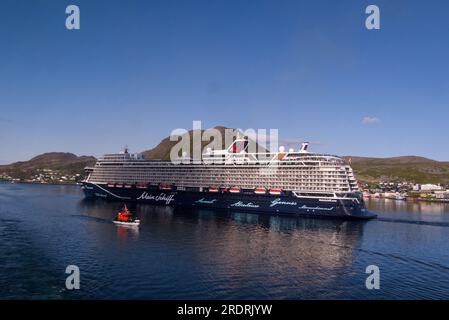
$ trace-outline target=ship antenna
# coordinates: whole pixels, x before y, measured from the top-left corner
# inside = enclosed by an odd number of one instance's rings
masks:
[[[124,149],[124,153],[127,154],[128,152],[128,148],[129,150],[128,145],[125,145]]]

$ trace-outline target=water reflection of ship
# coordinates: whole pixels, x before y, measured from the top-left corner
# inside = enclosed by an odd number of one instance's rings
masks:
[[[347,229],[347,231],[353,235],[358,233],[361,238],[364,223],[340,220],[313,219],[305,217],[294,217],[261,215],[256,213],[215,211],[210,209],[197,209],[157,206],[143,204],[129,203],[128,205],[133,212],[138,216],[148,218],[152,216],[156,217],[158,221],[165,220],[169,221],[176,220],[204,221],[208,220],[226,224],[228,220],[241,224],[253,224],[267,229],[281,231],[304,229],[331,229],[337,232]],[[97,201],[87,198],[80,201],[80,207],[90,216],[101,218],[110,219],[111,213],[121,205],[113,202]]]
[[[326,288],[333,288],[338,285],[338,276],[352,266],[354,251],[360,246],[365,223],[337,220],[317,219],[262,215],[243,212],[227,212],[204,209],[191,209],[168,207],[159,207],[142,204],[132,209],[144,222],[141,233],[145,238],[151,236],[152,245],[165,246],[168,255],[173,250],[183,252],[193,246],[196,249],[191,252],[191,259],[196,259],[207,265],[214,265],[208,270],[217,270],[206,276],[220,279],[227,288],[238,289],[245,286],[249,274],[262,274],[272,276],[271,282],[278,282],[279,287],[296,286],[303,290],[306,281],[308,285]],[[81,206],[92,215],[98,217],[111,216],[113,202],[82,202]],[[104,237],[99,232],[105,233],[105,228],[95,227],[93,236],[101,238],[104,246],[110,241],[110,227]],[[128,233],[119,235],[121,240],[130,238]],[[225,275],[231,275],[236,275],[230,281]],[[309,277],[312,269],[316,277]],[[250,267],[251,273],[247,272]]]
[[[200,259],[207,263],[216,265],[220,273],[227,274],[239,274],[234,283],[228,283],[232,288],[237,289],[245,286],[246,269],[258,270],[270,277],[270,281],[274,282],[278,281],[279,288],[286,285],[297,286],[299,291],[304,289],[305,281],[314,287],[333,288],[337,287],[338,277],[352,266],[355,251],[359,248],[363,234],[364,224],[348,221],[335,221],[277,216],[269,216],[244,213],[229,214],[229,220],[218,226],[210,226],[201,230],[201,238],[206,239],[220,239],[212,242],[213,249],[203,250]],[[311,269],[316,271],[316,277],[310,278]]]

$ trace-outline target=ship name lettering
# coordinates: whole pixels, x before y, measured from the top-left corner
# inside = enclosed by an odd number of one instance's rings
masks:
[[[271,202],[270,207],[273,207],[277,205],[291,205],[293,206],[297,205],[297,202],[293,202],[283,201],[279,198],[277,199],[276,199],[272,201]]]
[[[246,204],[241,201],[239,201],[233,204],[230,205],[233,207],[244,207],[259,208],[259,205],[255,204],[251,203],[253,202],[246,203]]]
[[[206,200],[203,198],[200,199],[194,202],[198,203],[209,204],[213,204],[216,200],[217,199]]]
[[[139,200],[153,200],[157,202],[162,201],[164,201],[167,205],[174,201],[174,195],[172,194],[167,196],[165,193],[161,193],[160,195],[154,196],[156,195],[151,195],[146,192],[143,192],[141,196],[136,199]]]

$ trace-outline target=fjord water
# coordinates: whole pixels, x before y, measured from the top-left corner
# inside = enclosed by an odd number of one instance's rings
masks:
[[[145,205],[130,205],[130,209],[143,221],[139,229],[113,225],[111,220],[123,203],[84,200],[79,186],[60,186],[0,183],[0,299],[274,299],[449,299],[449,205],[378,200],[368,201],[369,209],[379,214],[379,219],[365,222],[282,217],[243,213],[217,212],[210,210],[183,210]],[[81,290],[68,291],[65,287],[65,270],[68,265],[78,265],[81,273]],[[368,290],[365,286],[367,265],[377,265],[380,269],[380,290]]]

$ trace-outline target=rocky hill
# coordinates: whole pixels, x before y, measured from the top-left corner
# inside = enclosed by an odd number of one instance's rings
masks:
[[[96,160],[93,156],[77,156],[71,153],[55,152],[45,153],[37,156],[27,161],[16,162],[8,165],[0,165],[0,174],[10,176],[14,178],[27,179],[31,176],[45,169],[59,172],[62,175],[66,174],[68,175],[83,174],[85,166],[94,164]]]
[[[165,137],[155,148],[147,150],[143,152],[144,156],[148,159],[155,159],[170,160],[170,152],[173,146],[175,146],[179,141],[170,141],[170,137]],[[222,126],[218,126],[213,128],[219,131],[221,135],[223,140],[221,144],[221,148],[229,147],[225,145],[225,135],[226,129],[231,129]],[[185,135],[189,134],[190,144],[190,152],[192,155],[193,137],[193,130],[191,130]],[[201,141],[201,151],[206,146],[212,142],[210,141]],[[201,134],[203,134],[205,130],[201,130]],[[262,151],[266,149],[261,148]]]

